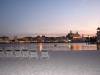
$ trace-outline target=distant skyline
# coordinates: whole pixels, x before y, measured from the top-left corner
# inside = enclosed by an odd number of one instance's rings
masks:
[[[58,34],[60,35],[68,33],[71,29],[73,32],[77,32],[77,31],[84,34],[95,34],[96,32],[97,27],[100,26],[100,0],[0,0],[0,34],[15,34],[13,35],[22,34]]]

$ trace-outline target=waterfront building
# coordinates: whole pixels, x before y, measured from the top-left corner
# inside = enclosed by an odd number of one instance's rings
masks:
[[[73,36],[74,33],[70,30],[71,31],[67,34],[66,38],[67,38],[69,42],[72,42]]]
[[[75,42],[83,42],[83,40],[81,36],[78,32],[74,33],[71,31],[67,34],[66,39],[67,37],[68,41]]]
[[[26,43],[30,43],[34,41],[34,38],[32,37],[25,37],[21,38],[18,38],[18,41],[21,43],[25,42]]]
[[[73,34],[73,39],[76,39],[81,38],[80,34],[77,32]]]
[[[3,37],[0,37],[0,43],[9,43],[9,39],[10,41],[9,37],[5,36],[1,36]]]
[[[24,41],[28,43],[33,42],[33,37],[24,37],[21,39],[26,40]]]
[[[25,40],[23,38],[19,38],[17,39],[19,43],[25,43]]]
[[[12,41],[13,42],[18,42],[18,37],[16,35]]]

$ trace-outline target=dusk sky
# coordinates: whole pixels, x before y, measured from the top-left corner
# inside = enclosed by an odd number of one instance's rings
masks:
[[[100,27],[100,0],[0,0],[0,34],[64,34],[68,32],[69,32],[70,29],[75,32],[78,31],[81,33],[86,34],[94,34],[96,33],[96,29],[99,25]]]

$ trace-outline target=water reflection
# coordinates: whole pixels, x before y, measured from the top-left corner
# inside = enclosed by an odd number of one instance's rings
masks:
[[[70,45],[69,43],[69,47],[68,45],[69,49],[78,51],[81,50],[97,50],[97,48],[96,44],[88,44],[88,45],[84,43],[85,44],[79,43],[75,44],[77,43],[71,43]]]
[[[97,50],[100,50],[100,44],[97,44]]]
[[[41,52],[44,48],[44,50],[52,50],[57,51],[62,50],[60,51],[64,50],[68,51],[69,50],[77,50],[75,51],[84,50],[95,50],[100,49],[100,44],[97,46],[96,44],[92,44],[80,43],[29,43],[31,44],[27,43],[29,44],[0,44],[0,49],[5,49],[9,48],[16,49],[33,49],[39,51],[37,52]]]
[[[69,42],[68,47],[70,50],[80,50],[81,48],[81,46],[77,44],[70,44]]]
[[[81,50],[81,45],[75,44],[70,46],[72,47],[69,49],[74,50]]]
[[[49,43],[43,44],[44,43],[39,43],[38,46],[38,48],[40,51],[44,49],[51,50],[56,50],[54,51],[63,50],[73,50],[77,51],[84,50],[97,50],[97,48],[96,44],[88,44],[88,45],[84,43],[58,43],[54,44],[56,43],[52,44],[54,43],[47,44]],[[100,49],[100,44],[99,47]]]
[[[37,49],[41,52],[43,49],[43,43],[37,43]]]

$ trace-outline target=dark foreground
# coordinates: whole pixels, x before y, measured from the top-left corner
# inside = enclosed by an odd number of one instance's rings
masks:
[[[42,58],[38,59],[28,58],[12,58],[10,57],[11,58],[4,57],[6,58],[1,57],[0,60],[0,75],[100,75],[100,51],[50,51],[49,54],[49,58],[44,59]]]

